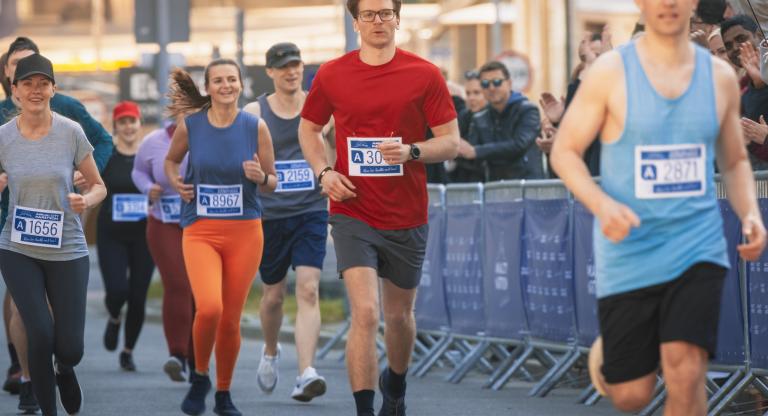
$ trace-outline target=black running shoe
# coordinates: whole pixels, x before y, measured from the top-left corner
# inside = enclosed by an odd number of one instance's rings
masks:
[[[378,414],[378,416],[405,416],[406,405],[404,401],[405,397],[393,398],[384,386],[383,379],[384,374],[382,373],[379,378],[379,387],[383,397],[382,405]]]
[[[115,351],[117,348],[119,334],[120,328],[120,322],[115,323],[110,319],[108,319],[103,338],[104,347],[109,351]]]
[[[228,391],[217,391],[215,394],[215,406],[213,410],[216,415],[223,416],[242,416],[242,414],[234,405],[231,399],[230,392]]]
[[[3,385],[3,389],[13,395],[20,393],[21,379],[22,372],[21,371],[20,365],[17,363],[10,366],[7,371],[7,376],[5,381]]]
[[[59,391],[59,397],[62,406],[69,415],[73,415],[78,413],[81,410],[83,401],[83,394],[75,373],[73,368],[62,368],[57,365],[56,374],[56,380]]]
[[[40,409],[39,405],[34,394],[31,381],[26,381],[28,382],[21,383],[19,393],[19,400],[18,409],[24,414],[33,414],[37,413]]]
[[[191,384],[188,392],[181,405],[181,409],[185,414],[193,416],[200,415],[205,412],[205,399],[211,388],[211,382],[208,375],[202,375],[194,371],[190,376],[191,380]]]
[[[136,367],[133,358],[132,353],[124,351],[120,352],[119,360],[120,366],[122,370],[132,372],[136,371]]]

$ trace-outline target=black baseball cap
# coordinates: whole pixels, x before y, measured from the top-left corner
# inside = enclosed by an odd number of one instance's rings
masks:
[[[32,54],[18,61],[14,75],[13,83],[16,84],[16,82],[30,77],[34,75],[43,75],[50,79],[55,84],[53,68],[51,61],[39,54]]]
[[[300,62],[302,61],[299,48],[293,43],[286,42],[284,43],[279,43],[272,46],[266,53],[266,68],[280,68],[292,62]]]

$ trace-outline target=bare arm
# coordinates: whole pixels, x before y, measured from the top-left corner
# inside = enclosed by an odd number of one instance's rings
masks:
[[[259,101],[254,101],[250,103],[243,107],[243,111],[253,114],[261,118],[261,114]]]
[[[434,138],[416,143],[421,153],[418,161],[424,163],[437,163],[442,161],[455,159],[458,154],[460,135],[456,118],[449,122],[432,128]],[[391,165],[404,163],[410,160],[410,145],[396,142],[383,142],[377,145],[385,161]]]
[[[299,127],[299,142],[305,159],[309,164],[316,176],[325,170],[330,167],[326,155],[324,141],[322,136],[323,126],[302,118]],[[345,176],[337,172],[330,170],[324,174],[320,183],[325,193],[335,201],[342,201],[347,199],[356,197],[355,188],[351,181]]]
[[[246,177],[250,180],[259,185],[259,189],[263,192],[269,193],[274,191],[277,186],[277,179],[275,167],[274,151],[270,132],[267,125],[262,118],[259,121],[258,153],[254,155],[253,160],[243,162],[243,166]],[[264,183],[265,178],[268,181]]]
[[[188,152],[188,132],[183,118],[179,119],[172,140],[164,165],[164,170],[170,184],[179,194],[185,202],[190,202],[194,196],[194,186],[191,184],[184,184],[183,179],[180,175],[180,165],[183,160],[184,155]]]
[[[762,252],[765,246],[765,229],[757,203],[753,173],[743,143],[743,135],[739,117],[740,111],[740,97],[738,83],[732,70],[723,63],[713,59],[717,87],[718,101],[726,106],[721,126],[721,131],[717,143],[717,161],[727,192],[728,199],[742,223],[743,232],[749,243],[740,245],[738,249],[742,257],[750,261],[756,260]]]
[[[81,213],[86,209],[100,203],[106,197],[107,193],[106,187],[99,173],[93,154],[89,153],[80,163],[76,168],[83,176],[86,182],[86,187],[87,191],[83,194],[69,193],[68,197],[72,210],[77,213]]]
[[[603,127],[607,116],[609,93],[616,83],[616,69],[621,63],[620,56],[613,51],[602,56],[594,63],[565,114],[559,128],[551,153],[551,164],[554,170],[572,192],[599,220],[603,234],[612,242],[619,242],[629,234],[631,227],[639,227],[640,220],[632,210],[612,199],[596,184],[583,160],[583,154]]]

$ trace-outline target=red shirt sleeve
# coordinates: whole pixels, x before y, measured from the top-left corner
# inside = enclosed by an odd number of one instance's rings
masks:
[[[431,74],[431,78],[425,93],[424,106],[423,110],[429,127],[435,127],[449,122],[457,117],[454,105],[453,100],[448,90],[446,82],[440,73],[438,68],[434,67]]]
[[[752,142],[747,146],[750,153],[751,153],[756,157],[764,161],[768,161],[768,145],[764,144],[762,145]]]
[[[323,80],[325,72],[322,66],[316,74],[302,110],[302,118],[306,119],[318,125],[324,125],[328,123],[333,112],[333,107],[328,97],[323,88]]]

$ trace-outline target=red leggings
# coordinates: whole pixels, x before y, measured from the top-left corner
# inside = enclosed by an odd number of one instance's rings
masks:
[[[183,250],[196,307],[193,330],[196,370],[202,373],[207,372],[211,355],[215,344],[217,385],[217,390],[229,390],[240,347],[240,321],[243,308],[260,264],[263,250],[263,237],[261,220],[242,220],[200,219],[183,230]]]
[[[164,223],[150,216],[147,223],[147,239],[150,252],[160,273],[163,286],[163,298],[162,311],[163,327],[170,355],[188,358],[192,358],[192,328],[194,313],[194,301],[185,266],[182,251],[182,230],[178,224]]]

